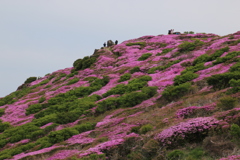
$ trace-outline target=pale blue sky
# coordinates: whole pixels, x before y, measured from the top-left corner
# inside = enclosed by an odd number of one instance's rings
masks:
[[[220,35],[226,35],[240,30],[240,22],[238,19],[240,12],[239,8],[240,4],[240,0],[203,0],[199,1],[187,0],[123,0],[119,1],[115,0],[0,0],[0,73],[1,77],[0,82],[0,97],[7,95],[14,91],[30,76],[42,76],[60,69],[71,67],[73,62],[77,59],[92,54],[95,48],[100,48],[104,42],[110,39],[114,41],[117,39],[120,42],[146,35],[153,35],[166,34],[168,29],[174,29],[181,32],[190,31],[212,33]]]

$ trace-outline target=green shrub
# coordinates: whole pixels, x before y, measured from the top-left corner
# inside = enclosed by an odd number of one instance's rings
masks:
[[[129,82],[127,85],[121,84],[119,84],[107,92],[103,94],[103,97],[106,97],[110,95],[121,94],[128,93],[134,91],[140,90],[142,88],[147,85],[147,81],[150,81],[152,78],[149,76],[141,76],[143,77],[136,78],[130,81]]]
[[[143,54],[140,58],[139,56],[138,61],[143,61],[149,58],[152,54],[153,53],[147,53]]]
[[[142,92],[146,94],[150,97],[153,97],[156,93],[157,95],[157,87],[143,87],[141,90]]]
[[[231,79],[229,82],[229,83],[232,88],[227,91],[227,93],[231,93],[229,94],[233,93],[236,93],[240,91],[240,79],[236,80],[235,79]]]
[[[238,71],[239,73],[240,69],[240,62],[237,62],[237,63],[230,67],[229,71],[232,72]]]
[[[235,108],[238,102],[237,98],[235,98],[230,96],[226,96],[221,98],[220,98],[218,103],[217,104],[218,107],[224,110],[229,110],[234,108],[234,106]]]
[[[124,94],[128,88],[128,86],[123,84],[120,84],[116,85],[116,86],[112,88],[101,96],[106,97],[110,95],[120,94]]]
[[[42,96],[39,100],[38,102],[41,103],[45,101],[46,99],[46,97]]]
[[[16,142],[17,142],[21,140],[31,138],[31,133],[38,130],[42,130],[40,128],[31,123],[29,123],[19,126],[17,126],[13,128],[9,128],[4,131],[4,135],[8,137],[9,137],[9,142],[13,143]]]
[[[140,72],[140,68],[139,67],[135,67],[131,69],[130,72],[132,74],[136,72]]]
[[[166,53],[170,52],[175,48],[165,48],[167,49],[163,49],[161,53],[156,54],[157,56],[166,54]]]
[[[70,123],[76,121],[81,115],[81,111],[79,115],[79,112],[58,112],[56,115],[57,117],[55,122],[59,124],[65,124]]]
[[[135,42],[133,43],[127,43],[126,46],[129,46],[138,45],[142,48],[144,48],[146,46],[146,42]]]
[[[212,61],[216,59],[216,58],[221,56],[224,52],[228,52],[229,51],[229,47],[226,47],[222,48],[216,51],[211,55],[210,54],[210,59],[209,57],[208,61]]]
[[[38,104],[33,104],[29,106],[26,110],[26,115],[27,115],[39,112],[40,111],[43,109],[48,107],[48,104],[42,104],[36,103]]]
[[[87,131],[92,130],[95,128],[96,124],[97,123],[90,123],[88,122],[83,124],[77,125],[76,125],[72,128],[78,131],[80,133]]]
[[[144,134],[153,129],[153,126],[150,124],[145,124],[147,125],[143,125],[140,129],[140,133],[143,134]]]
[[[26,79],[24,83],[25,84],[30,83],[38,79],[36,78],[38,77],[30,77]]]
[[[46,84],[51,80],[48,79],[46,79],[42,81],[38,84],[40,85],[44,85]]]
[[[73,64],[73,66],[76,71],[81,70],[88,68],[93,64],[96,62],[97,58],[98,57],[91,57],[87,56],[82,59],[77,59]]]
[[[131,74],[129,73],[124,73],[126,74],[122,75],[118,81],[118,82],[122,82],[130,79],[131,78]]]
[[[55,122],[57,118],[56,114],[54,113],[52,113],[52,114],[44,116],[44,117],[38,119],[34,119],[33,122],[33,124],[39,127],[40,127],[51,122]]]
[[[0,118],[3,114],[4,116],[5,110],[4,108],[0,108]]]
[[[137,134],[141,131],[139,131],[141,127],[139,126],[135,126],[131,128],[131,132],[137,133]]]
[[[113,97],[109,97],[111,98],[108,98],[98,103],[97,106],[98,106],[95,111],[97,114],[103,113],[108,110],[115,109],[117,106],[117,98]]]
[[[186,83],[181,84],[177,86],[170,86],[166,88],[165,89],[162,94],[162,97],[166,99],[167,101],[171,101],[179,98],[187,94],[191,89],[191,84],[190,82],[186,82]]]
[[[179,50],[180,53],[185,52],[193,51],[196,47],[201,46],[205,43],[199,40],[194,41],[196,42],[190,42],[186,41],[181,44],[178,46]]]
[[[188,155],[189,155],[189,158],[187,159],[193,158],[197,160],[197,159],[201,159],[205,154],[205,151],[201,148],[196,148],[192,150],[191,150]]]
[[[144,160],[145,157],[143,156],[141,152],[139,152],[133,151],[127,155],[127,159],[130,160]]]
[[[193,61],[193,65],[196,65],[200,63],[208,62],[210,58],[211,57],[207,54],[204,54],[198,57]]]
[[[209,67],[204,66],[204,63],[199,63],[193,66],[188,67],[180,73],[183,74],[184,74],[190,71],[191,72],[196,72],[200,70],[203,70]]]
[[[167,154],[167,159],[169,160],[173,160],[182,159],[184,155],[184,152],[179,150],[175,150],[170,152]]]
[[[78,82],[79,80],[79,78],[74,78],[70,80],[66,85],[70,85]]]
[[[230,87],[230,85],[229,81],[232,79],[240,79],[240,73],[238,72],[227,72],[225,73],[213,75],[212,76],[207,78],[207,81],[208,85],[212,85],[214,90],[228,88],[226,87]]]
[[[213,62],[214,65],[221,63],[223,63],[231,59],[232,59],[237,56],[240,55],[240,52],[239,52],[233,51],[235,52],[231,52],[226,55],[227,56],[222,57],[218,57],[216,60],[216,61]]]
[[[83,79],[85,80],[83,81],[88,81],[90,83],[97,79],[97,77],[87,77]]]
[[[140,92],[130,92],[132,93],[127,93],[117,99],[118,105],[120,107],[132,107],[136,105],[141,103],[143,101],[149,98],[147,94]]]
[[[179,75],[177,75],[174,79],[174,85],[179,85],[192,80],[198,77],[199,77],[199,75],[190,71],[187,72],[183,74]]]
[[[10,127],[10,123],[8,122],[3,122],[3,124],[1,119],[0,122],[0,133],[3,132]]]
[[[232,124],[230,130],[230,134],[234,137],[232,138],[239,139],[240,137],[240,127],[236,124]]]
[[[181,60],[176,60],[174,61],[170,61],[167,65],[161,66],[153,67],[148,70],[148,74],[152,74],[155,73],[156,70],[160,70],[160,71],[168,68],[175,64],[179,63],[180,61]]]
[[[55,144],[66,140],[74,135],[79,134],[79,133],[76,129],[72,128],[64,128],[64,129],[56,131],[54,131],[50,132],[48,136],[47,137],[49,138],[49,142],[52,144]]]

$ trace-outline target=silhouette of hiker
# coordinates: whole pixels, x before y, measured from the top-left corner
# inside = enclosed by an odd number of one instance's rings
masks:
[[[104,42],[103,46],[106,47],[106,43]]]
[[[168,30],[168,34],[170,35],[171,34],[171,30]]]
[[[119,44],[118,43],[117,39],[115,42],[115,45]]]

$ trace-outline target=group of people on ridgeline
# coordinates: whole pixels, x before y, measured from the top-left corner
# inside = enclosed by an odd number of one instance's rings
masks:
[[[172,29],[168,30],[168,32],[169,36],[170,34],[174,34],[178,35],[182,33],[178,32],[174,32],[174,29]]]
[[[108,47],[113,45],[113,43],[111,40],[107,41],[107,45],[106,42],[104,42],[103,46],[106,47],[106,45],[108,46]],[[116,40],[115,43],[116,46],[118,44],[118,40]]]

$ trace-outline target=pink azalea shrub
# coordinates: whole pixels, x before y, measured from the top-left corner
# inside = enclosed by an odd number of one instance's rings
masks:
[[[240,155],[231,155],[233,156],[229,156],[225,158],[221,158],[218,160],[239,160],[240,159]]]
[[[179,118],[185,118],[189,116],[194,113],[201,111],[207,112],[210,111],[214,109],[215,104],[211,105],[209,105],[200,107],[196,106],[191,106],[186,108],[180,109],[176,112],[176,117]]]
[[[182,122],[174,126],[172,126],[164,130],[159,134],[155,136],[155,139],[161,142],[164,146],[169,145],[173,144],[171,143],[175,143],[179,140],[183,140],[188,138],[188,136],[193,135],[197,133],[201,133],[206,131],[212,128],[217,126],[218,122],[219,121],[212,117],[197,117],[199,118],[194,118],[189,120],[185,122]],[[198,138],[200,137],[196,137],[194,138]]]

